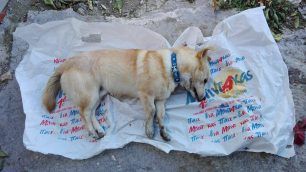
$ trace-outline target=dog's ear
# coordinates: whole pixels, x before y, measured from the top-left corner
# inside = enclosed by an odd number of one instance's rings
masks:
[[[208,49],[209,50],[211,49],[209,48],[205,48],[203,49],[198,52],[197,53],[196,57],[199,59],[205,59],[209,61],[210,61],[210,57],[207,56]]]

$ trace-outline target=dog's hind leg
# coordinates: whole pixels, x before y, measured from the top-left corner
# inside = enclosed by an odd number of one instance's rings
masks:
[[[154,102],[154,98],[153,97],[146,94],[140,93],[140,99],[143,105],[145,113],[146,113],[146,118],[145,131],[147,136],[152,139],[154,136],[154,128],[153,124],[154,120],[154,117],[156,110]]]
[[[98,139],[98,135],[95,130],[92,123],[91,117],[92,113],[94,107],[95,108],[96,103],[99,99],[99,88],[94,79],[90,74],[82,72],[78,70],[71,70],[64,72],[61,78],[61,85],[63,90],[72,101],[73,103],[79,107],[80,113],[81,118],[89,132],[89,134]]]
[[[96,103],[94,107],[91,110],[91,119],[93,126],[97,133],[99,137],[100,138],[104,137],[105,134],[103,129],[100,124],[96,116],[96,111],[100,104],[100,100],[99,102],[100,98]]]
[[[92,109],[92,113],[90,114],[92,114],[91,118],[93,126],[97,133],[99,137],[100,138],[104,137],[105,133],[102,127],[101,127],[99,122],[96,117],[96,111],[100,104],[102,98],[104,98],[107,93],[106,91],[102,89],[99,93],[99,97],[94,106]]]
[[[98,135],[99,139],[100,138],[104,137],[105,133],[101,126],[100,125],[99,121],[97,119],[96,115],[96,111],[98,107],[100,104],[100,100],[98,100],[95,105],[95,107],[94,105],[91,111],[91,119],[93,126],[93,127]]]
[[[160,134],[162,138],[166,141],[170,141],[170,137],[166,131],[166,129],[164,125],[164,121],[165,109],[165,100],[157,100],[159,101],[155,101],[156,111],[158,121],[160,129]]]
[[[89,135],[93,136],[95,138],[100,138],[101,136],[101,130],[104,136],[104,133],[98,122],[99,128],[95,126],[95,124],[92,119],[93,119],[93,116],[96,120],[95,113],[100,101],[98,93],[98,89],[90,88],[92,89],[84,90],[83,91],[83,92],[87,92],[86,95],[91,95],[86,99],[84,96],[84,101],[87,101],[87,106],[83,108],[81,103],[80,106],[80,114],[82,115],[86,126],[89,131]]]
[[[95,138],[99,138],[99,136],[96,132],[93,126],[91,119],[92,110],[91,109],[93,108],[88,107],[86,108],[83,110],[84,109],[80,109],[80,115],[81,115],[83,120],[84,120],[85,125],[89,132],[89,135]]]

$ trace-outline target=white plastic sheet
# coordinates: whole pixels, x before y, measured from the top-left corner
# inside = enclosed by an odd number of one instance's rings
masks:
[[[210,46],[215,48],[209,52],[211,76],[204,92],[209,101],[200,103],[196,102],[183,90],[178,90],[167,100],[165,123],[171,137],[171,142],[163,142],[156,126],[156,136],[153,141],[147,138],[144,131],[144,123],[145,117],[142,107],[138,99],[129,99],[121,100],[108,96],[102,101],[96,115],[101,125],[106,130],[106,136],[99,140],[95,140],[88,136],[78,111],[64,94],[60,93],[57,98],[57,107],[53,113],[49,114],[42,105],[41,99],[43,90],[48,79],[56,67],[62,63],[67,58],[79,52],[101,49],[119,48],[158,49],[171,47],[167,40],[157,33],[141,27],[109,23],[89,23],[70,18],[65,20],[46,23],[42,25],[32,24],[17,29],[14,35],[23,38],[31,46],[16,70],[16,77],[20,87],[26,119],[23,141],[27,149],[47,154],[57,154],[73,159],[83,159],[91,157],[107,149],[119,148],[132,141],[150,144],[166,152],[173,150],[180,150],[205,156],[214,155],[227,155],[235,151],[266,152],[289,158],[295,154],[293,146],[293,135],[292,130],[295,120],[293,99],[289,86],[287,70],[277,46],[268,27],[261,8],[254,8],[228,18],[217,25],[211,37],[204,38],[199,28],[193,27],[187,28],[174,44],[173,47],[186,43],[191,47],[198,49],[204,46]]]

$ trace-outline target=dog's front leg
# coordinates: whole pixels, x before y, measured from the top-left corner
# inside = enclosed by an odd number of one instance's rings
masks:
[[[159,125],[160,129],[160,134],[162,138],[166,141],[170,141],[170,137],[166,131],[166,129],[164,125],[164,121],[165,109],[165,100],[159,100],[155,102],[156,108],[156,112]]]
[[[140,95],[140,99],[143,105],[145,113],[146,113],[146,117],[145,130],[147,136],[152,139],[154,136],[154,127],[153,123],[155,112],[156,112],[154,103],[154,99],[153,97],[146,94],[141,93]]]

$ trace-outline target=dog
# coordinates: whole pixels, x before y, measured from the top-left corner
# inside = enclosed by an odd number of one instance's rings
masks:
[[[185,46],[177,48],[156,50],[145,50],[135,49],[125,50],[121,49],[109,50],[100,50],[82,53],[70,58],[58,67],[48,81],[43,94],[43,104],[49,112],[53,111],[56,105],[56,96],[61,88],[70,100],[79,108],[81,117],[84,122],[89,134],[96,138],[100,138],[104,136],[104,131],[95,116],[95,112],[100,102],[101,98],[107,94],[114,96],[126,96],[134,98],[139,98],[146,114],[145,130],[146,136],[152,139],[154,136],[154,127],[153,125],[155,113],[157,118],[160,130],[161,137],[166,141],[170,141],[170,137],[164,125],[165,106],[165,102],[177,86],[181,86],[188,90],[194,98],[200,101],[205,99],[204,92],[204,87],[210,75],[210,71],[208,65],[208,58],[207,53],[210,48],[203,48],[200,52]]]

